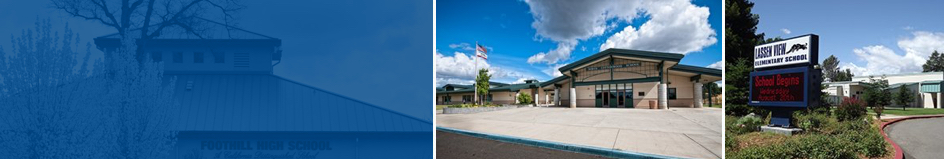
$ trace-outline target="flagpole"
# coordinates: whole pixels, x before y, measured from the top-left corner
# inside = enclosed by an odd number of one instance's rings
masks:
[[[478,87],[477,82],[478,68],[477,70],[478,49],[478,45],[476,40],[474,47],[473,45],[475,51],[474,52],[474,56],[472,56],[474,59],[474,64],[475,66],[474,71],[474,75],[475,79],[473,83],[474,94],[474,98],[473,105],[478,104],[478,96],[477,91]]]

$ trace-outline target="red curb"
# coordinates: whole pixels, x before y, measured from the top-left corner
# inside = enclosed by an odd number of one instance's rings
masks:
[[[898,145],[888,137],[884,130],[887,126],[897,122],[906,120],[915,119],[929,118],[944,117],[944,115],[929,115],[927,116],[919,116],[907,117],[896,119],[894,119],[890,121],[882,123],[880,127],[880,131],[884,138],[886,142],[888,142],[892,144],[896,152],[895,153],[895,159],[904,159],[902,150],[899,145]]]

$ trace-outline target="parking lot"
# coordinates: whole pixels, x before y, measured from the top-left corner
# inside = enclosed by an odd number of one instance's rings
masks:
[[[645,153],[691,158],[720,158],[723,150],[722,140],[723,109],[713,108],[674,108],[670,110],[628,109],[602,108],[560,108],[534,107],[470,114],[437,114],[436,119],[437,126],[453,128],[478,132],[534,139]]]

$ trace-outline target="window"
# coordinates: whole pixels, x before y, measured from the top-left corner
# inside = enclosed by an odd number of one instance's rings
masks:
[[[182,63],[183,60],[182,59],[183,55],[182,54],[184,53],[180,52],[175,52],[173,55],[173,62],[176,63]]]
[[[193,59],[194,61],[194,63],[203,63],[204,61],[204,54],[201,52],[196,52],[192,55],[194,55]]]
[[[464,103],[467,102],[472,102],[472,99],[473,95],[463,95],[462,98]]]
[[[151,54],[152,62],[161,62],[162,60],[162,56],[161,52],[152,52]]]
[[[223,52],[213,52],[214,60],[215,63],[224,63],[225,61],[225,53]]]
[[[451,96],[444,96],[444,97],[443,101],[447,103],[451,102]]]
[[[492,94],[487,94],[486,99],[487,102],[491,102],[492,100]]]
[[[645,93],[643,92],[638,92],[638,96],[645,96]]]
[[[677,99],[676,92],[676,88],[668,88],[667,93],[667,95],[668,99],[672,100]]]

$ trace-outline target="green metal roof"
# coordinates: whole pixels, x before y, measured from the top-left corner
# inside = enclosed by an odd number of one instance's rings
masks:
[[[937,93],[941,92],[941,80],[933,80],[929,81],[922,81],[921,83],[921,87],[919,88],[920,92],[925,93]]]
[[[719,69],[701,67],[695,66],[678,64],[670,68],[670,70],[674,71],[678,71],[687,72],[706,75],[717,76],[719,77],[722,76],[722,71]]]
[[[489,90],[490,92],[495,91],[517,91],[521,89],[536,88],[540,88],[540,83],[523,83],[521,84],[512,84],[490,88]],[[437,90],[436,94],[453,93],[470,93],[476,91],[473,89],[461,89],[463,90],[445,91]]]
[[[559,71],[564,72],[572,69],[576,67],[593,61],[597,59],[611,55],[624,56],[633,57],[646,58],[660,60],[673,61],[678,62],[685,56],[681,54],[672,53],[656,52],[636,50],[610,48],[590,56],[566,65],[558,69]]]
[[[543,87],[554,84],[555,83],[568,79],[570,77],[566,76],[563,75],[552,79],[548,81],[542,82],[540,85],[540,87]]]

